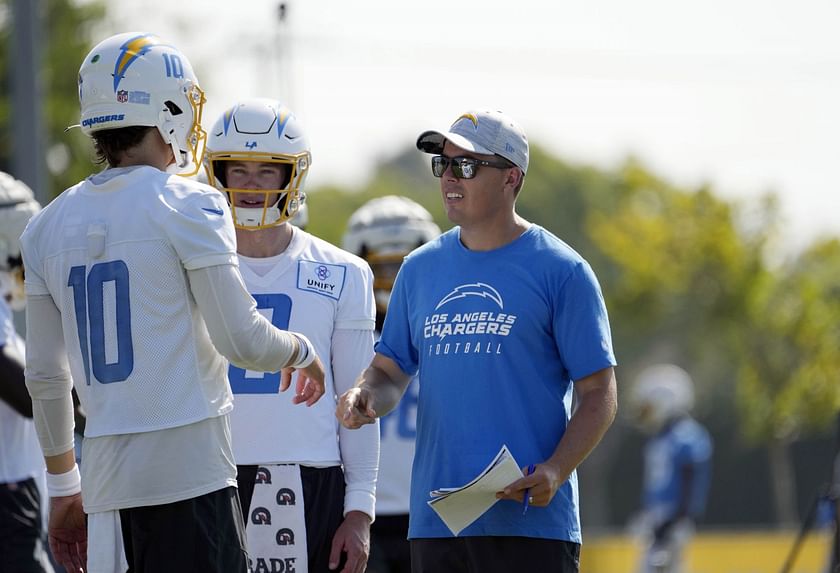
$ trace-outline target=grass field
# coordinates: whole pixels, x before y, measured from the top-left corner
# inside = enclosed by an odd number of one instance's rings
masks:
[[[794,542],[798,531],[784,532],[709,532],[697,534],[688,548],[684,573],[780,573]],[[581,558],[581,573],[636,573],[641,548],[627,536],[600,536],[590,535],[584,539]],[[829,538],[828,533],[817,533],[809,536],[800,548],[795,564],[789,573],[825,573],[828,564]]]

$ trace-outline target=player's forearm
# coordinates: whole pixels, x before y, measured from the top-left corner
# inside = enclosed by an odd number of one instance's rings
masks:
[[[51,474],[63,474],[74,468],[76,464],[75,453],[73,449],[60,454],[49,456],[45,456],[45,460],[47,472]]]
[[[56,399],[32,399],[33,419],[40,445],[45,458],[62,455],[69,451],[72,453],[74,449],[74,415],[72,399],[69,391],[66,396]]]
[[[66,356],[60,314],[51,297],[43,295],[29,297],[27,309],[27,330],[30,340],[26,350],[25,382],[32,401],[33,418],[40,444],[45,456],[59,455],[73,449],[74,410],[72,396],[72,381]]]
[[[340,425],[339,432],[339,444],[345,477],[345,491],[344,514],[354,511],[362,512],[374,519],[375,493],[379,456],[379,427],[377,422],[352,431]],[[331,349],[333,378],[336,392],[339,396],[354,386],[356,380],[374,356],[373,347],[373,332],[369,330],[349,329],[337,329],[333,332]]]
[[[189,271],[190,287],[204,318],[211,340],[218,351],[234,364],[242,368],[266,372],[275,372],[295,362],[300,353],[299,339],[289,333],[275,328],[257,312],[255,302],[244,286],[236,268],[232,265],[220,265]]]
[[[385,416],[396,407],[403,395],[412,377],[400,372],[396,374],[387,370],[376,362],[382,356],[377,354],[372,364],[365,370],[357,383],[359,387],[368,391],[373,397],[373,407],[378,417]]]
[[[345,492],[344,511],[345,515],[351,511],[362,511],[373,519],[374,513],[376,484],[379,461],[379,422],[353,430],[340,427],[339,432],[339,442],[345,477]]]
[[[591,452],[601,440],[615,418],[617,407],[616,385],[612,367],[575,382],[578,399],[577,407],[569,422],[565,432],[553,454],[546,462],[554,467],[561,482],[565,481],[574,470]]]

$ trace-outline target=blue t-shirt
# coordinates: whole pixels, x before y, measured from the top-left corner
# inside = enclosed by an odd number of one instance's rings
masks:
[[[409,254],[398,274],[377,352],[394,360],[406,374],[419,373],[420,390],[417,417],[417,442],[412,474],[409,538],[452,537],[451,532],[428,505],[430,490],[465,485],[487,466],[504,443],[521,466],[543,462],[551,456],[564,433],[571,414],[572,382],[615,364],[606,309],[597,281],[589,265],[574,250],[540,226],[532,225],[518,239],[493,251],[470,251],[460,243],[458,227]],[[571,474],[548,507],[533,507],[523,517],[520,503],[501,500],[459,535],[464,536],[522,536],[581,541],[576,473]]]

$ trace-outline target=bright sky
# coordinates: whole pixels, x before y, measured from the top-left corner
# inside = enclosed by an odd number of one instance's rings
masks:
[[[689,3],[670,0],[589,0],[582,2],[531,0],[426,0],[420,3],[396,0],[287,0],[286,20],[276,18],[278,0],[153,0],[141,3],[112,2],[110,20],[101,35],[134,30],[155,32],[179,47],[189,57],[208,96],[204,127],[239,97],[274,96],[287,101],[306,127],[314,155],[309,188],[326,183],[360,186],[371,173],[376,161],[406,148],[424,128],[444,128],[469,107],[490,106],[504,111],[521,122],[531,141],[568,160],[612,169],[631,153],[673,183],[695,186],[708,181],[724,197],[750,198],[772,189],[780,194],[790,242],[800,246],[820,234],[840,234],[837,157],[840,146],[840,2],[828,0],[711,0]]]

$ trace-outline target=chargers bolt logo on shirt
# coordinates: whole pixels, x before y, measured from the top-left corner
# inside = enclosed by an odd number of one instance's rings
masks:
[[[496,289],[489,285],[479,282],[477,283],[467,284],[459,286],[454,289],[441,300],[437,305],[435,311],[450,301],[460,298],[464,298],[468,296],[479,296],[489,298],[497,303],[500,309],[503,309],[503,303],[500,295]]]
[[[504,308],[504,303],[500,293],[490,285],[480,282],[458,285],[440,300],[435,307],[434,313],[425,317],[423,335],[428,341],[428,355],[473,354],[502,354],[503,340],[498,337],[508,337],[518,317],[514,314],[501,312]],[[447,306],[447,312],[436,312]]]

